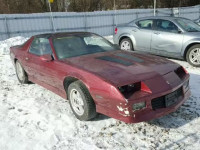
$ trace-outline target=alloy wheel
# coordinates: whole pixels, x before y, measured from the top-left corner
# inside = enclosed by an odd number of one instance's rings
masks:
[[[70,93],[70,97],[71,105],[73,109],[77,114],[78,115],[80,116],[84,114],[84,105],[83,98],[82,98],[80,93],[75,89],[72,89]]]
[[[189,54],[189,58],[192,64],[193,63],[195,65],[200,65],[200,48],[194,48],[194,50],[193,48]]]
[[[123,41],[121,44],[121,49],[124,50],[130,51],[131,49],[131,45],[129,41]]]
[[[20,63],[18,62],[16,62],[16,69],[17,75],[20,81],[21,80],[22,82],[24,75],[23,69]]]

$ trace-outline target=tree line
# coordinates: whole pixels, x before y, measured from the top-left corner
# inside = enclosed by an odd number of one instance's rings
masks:
[[[52,9],[52,11],[57,12],[63,12],[67,11],[72,12],[81,12],[100,11],[104,10],[123,9],[144,8],[153,8],[153,4],[154,0],[55,0],[53,1],[55,2],[51,3]],[[32,13],[49,12],[49,7],[48,0],[0,0],[0,14],[4,14],[23,13]],[[198,5],[200,4],[200,0],[157,0],[157,8],[164,8],[181,7]]]

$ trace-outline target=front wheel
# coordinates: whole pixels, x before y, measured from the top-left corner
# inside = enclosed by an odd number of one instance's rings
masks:
[[[77,119],[85,121],[89,120],[95,117],[97,113],[96,114],[96,109],[95,104],[89,92],[84,84],[80,81],[75,81],[69,85],[68,92],[68,97],[70,104],[70,106],[73,112]]]
[[[21,84],[25,84],[28,83],[28,77],[20,62],[17,60],[15,64],[16,73],[18,80]]]
[[[120,42],[120,46],[121,50],[132,51],[133,51],[133,45],[131,40],[129,39],[131,38],[125,38]]]
[[[187,62],[193,66],[198,67],[200,67],[200,44],[197,44],[195,45],[188,49],[190,50],[187,51],[186,58]]]

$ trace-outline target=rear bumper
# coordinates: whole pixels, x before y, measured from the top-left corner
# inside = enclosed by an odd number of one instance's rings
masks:
[[[114,34],[113,39],[114,44],[115,44],[119,45],[119,40],[117,35],[115,35]]]

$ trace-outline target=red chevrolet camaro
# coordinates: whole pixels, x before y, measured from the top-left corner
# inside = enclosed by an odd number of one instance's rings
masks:
[[[184,103],[190,97],[189,82],[189,74],[183,67],[169,60],[159,57],[136,52],[121,51],[117,47],[102,37],[92,33],[80,32],[74,33],[57,33],[37,35],[32,37],[22,45],[11,47],[10,54],[12,61],[16,69],[17,76],[20,83],[29,83],[29,81],[36,83],[50,90],[64,98],[69,100],[72,111],[79,120],[89,120],[95,117],[97,113],[101,113],[128,123],[134,123],[149,120],[160,117],[174,111]]]

